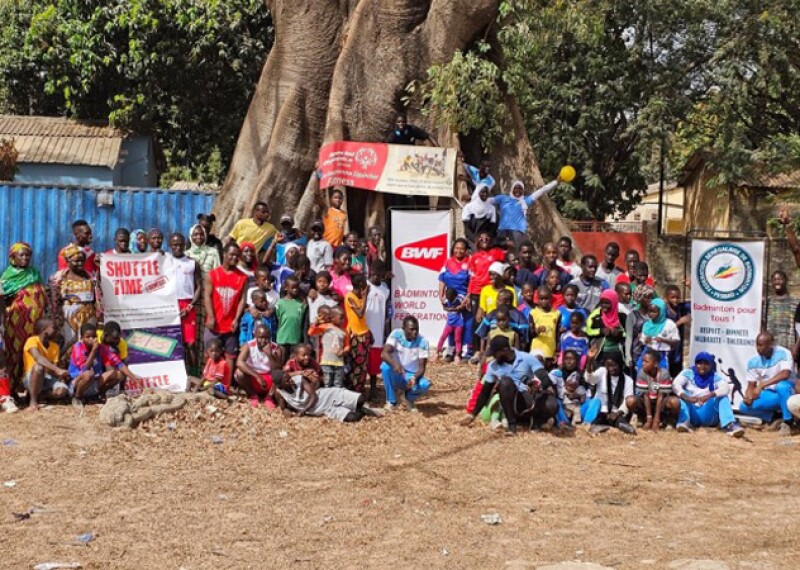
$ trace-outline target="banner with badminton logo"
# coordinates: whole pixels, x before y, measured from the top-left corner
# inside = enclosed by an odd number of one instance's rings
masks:
[[[691,276],[692,323],[690,348],[692,355],[705,350],[716,356],[717,370],[728,379],[732,386],[732,401],[737,405],[741,401],[747,362],[755,353],[755,340],[761,329],[763,287],[764,241],[725,242],[694,239],[692,243]]]

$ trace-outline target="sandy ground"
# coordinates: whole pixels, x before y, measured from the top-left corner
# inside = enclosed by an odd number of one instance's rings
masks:
[[[14,485],[0,488],[0,568],[28,568],[45,561],[80,562],[84,568],[210,569],[227,568],[534,568],[559,561],[582,560],[616,568],[670,568],[680,559],[715,559],[733,568],[800,568],[797,515],[800,510],[799,440],[750,430],[744,440],[733,440],[712,429],[685,436],[672,432],[628,437],[614,432],[593,438],[581,429],[573,439],[538,433],[507,440],[483,427],[458,427],[473,375],[468,367],[434,366],[431,375],[435,386],[416,414],[400,412],[351,426],[314,418],[288,419],[267,411],[222,405],[214,415],[198,407],[130,431],[113,430],[99,423],[97,406],[81,417],[71,407],[50,407],[37,414],[0,415],[0,480]],[[503,522],[492,527],[481,521],[481,514],[498,513]],[[77,542],[76,536],[90,532],[96,537],[86,546]],[[30,513],[30,518],[18,521],[12,513]]]

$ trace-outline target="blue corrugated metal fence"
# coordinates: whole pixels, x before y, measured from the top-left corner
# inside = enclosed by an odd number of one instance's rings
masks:
[[[5,253],[13,242],[24,241],[33,246],[33,263],[46,278],[56,270],[58,251],[72,239],[71,225],[74,220],[86,219],[92,227],[94,236],[92,248],[101,252],[113,248],[113,233],[119,226],[130,229],[159,227],[167,237],[174,230],[187,234],[198,213],[211,211],[216,194],[199,191],[170,190],[155,188],[99,188],[44,186],[5,184],[0,186],[0,256],[0,270],[6,267]],[[113,197],[113,206],[98,206],[98,194],[109,191]]]

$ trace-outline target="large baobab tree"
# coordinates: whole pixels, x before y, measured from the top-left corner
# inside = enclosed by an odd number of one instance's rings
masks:
[[[277,212],[293,210],[301,223],[309,219],[318,189],[314,170],[320,145],[335,140],[384,141],[402,102],[406,87],[411,81],[424,79],[429,66],[448,62],[455,52],[466,49],[496,21],[499,0],[266,0],[275,25],[275,42],[265,65],[240,134],[230,169],[215,208],[223,232],[249,211],[254,201],[266,200]],[[492,158],[496,176],[504,187],[512,177],[520,177],[533,186],[543,183],[516,104],[511,100],[507,101],[515,136],[513,144],[498,144]],[[568,231],[549,200],[541,200],[531,213],[539,222],[531,224],[534,237],[545,240]],[[349,198],[367,200],[366,210],[373,221],[381,221],[384,209],[381,195],[353,192]],[[460,134],[429,125],[441,145],[461,148]],[[425,120],[411,109],[412,122],[425,124]]]

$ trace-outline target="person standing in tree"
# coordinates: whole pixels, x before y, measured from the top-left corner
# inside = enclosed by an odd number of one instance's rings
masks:
[[[397,114],[394,128],[387,139],[387,143],[391,144],[406,145],[414,145],[418,142],[423,142],[430,141],[433,146],[439,146],[429,133],[416,126],[408,124],[406,113],[402,112]]]
[[[476,188],[482,184],[486,186],[491,193],[496,184],[495,180],[491,174],[491,160],[487,157],[483,157],[478,167],[473,166],[465,162],[463,164],[464,174],[459,175],[459,179],[466,181],[470,184],[472,188]],[[463,155],[459,152],[457,156],[463,160]]]
[[[338,247],[343,243],[345,232],[347,225],[347,212],[343,209],[344,197],[344,193],[339,189],[335,189],[330,192],[329,199],[329,203],[322,217],[322,221],[324,228],[323,238],[334,248]]]
[[[536,201],[558,185],[561,179],[559,177],[530,194],[526,195],[524,183],[516,179],[512,184],[509,195],[501,194],[491,197],[489,201],[498,207],[498,235],[507,237],[513,240],[515,247],[519,248],[525,240],[528,226],[527,215],[528,208],[533,205]]]

